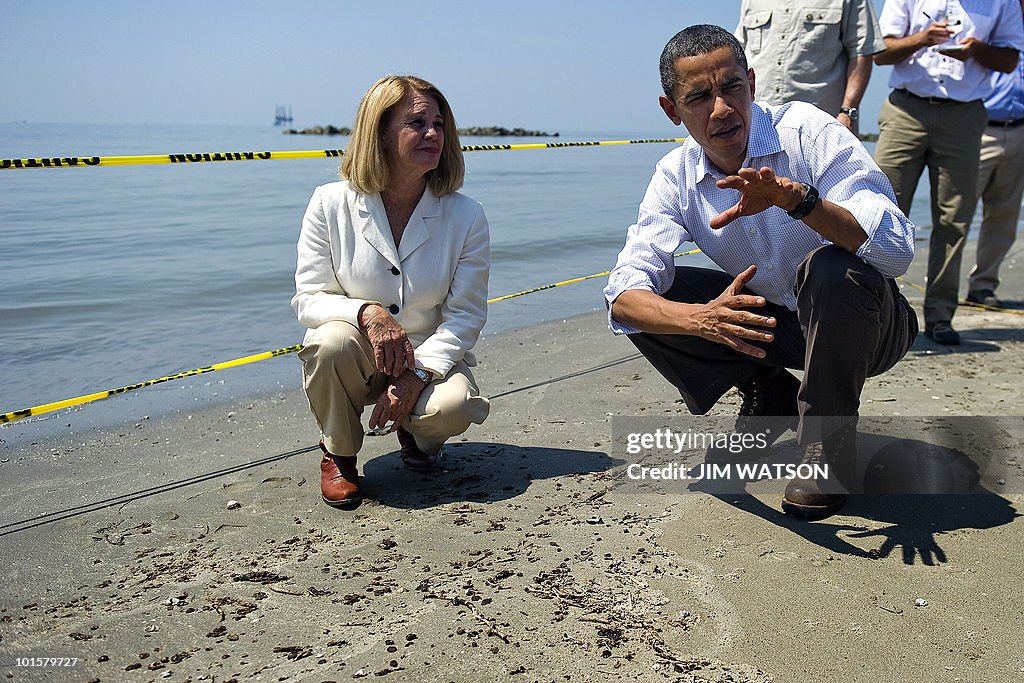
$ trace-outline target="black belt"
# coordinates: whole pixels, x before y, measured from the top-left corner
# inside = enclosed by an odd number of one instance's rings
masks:
[[[998,121],[992,120],[988,120],[988,126],[992,127],[1009,128],[1015,128],[1023,124],[1024,124],[1024,119],[1015,119],[1013,120]]]
[[[908,90],[900,88],[902,89],[896,89],[896,92],[921,100],[926,101],[931,104],[944,104],[949,103],[960,104],[964,104],[964,102],[947,98],[924,96],[918,95]]]

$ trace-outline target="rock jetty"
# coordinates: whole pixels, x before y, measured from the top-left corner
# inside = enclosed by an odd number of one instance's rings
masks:
[[[300,130],[292,129],[286,129],[282,132],[286,135],[351,135],[351,129],[347,127],[336,127],[332,125],[325,126],[316,126]]]
[[[501,137],[505,136],[524,137],[559,137],[559,132],[551,133],[540,131],[534,131],[521,128],[508,129],[500,126],[487,126],[485,127],[478,127],[460,128],[458,132],[460,136],[480,136]]]

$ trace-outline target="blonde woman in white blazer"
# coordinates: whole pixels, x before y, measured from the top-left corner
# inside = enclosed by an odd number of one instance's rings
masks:
[[[463,183],[464,164],[454,118],[445,97],[430,83],[408,75],[381,78],[363,97],[341,169],[344,180],[317,187],[304,216],[299,237],[295,295],[291,304],[307,331],[301,353],[305,391],[322,434],[321,489],[324,502],[336,507],[350,507],[362,500],[355,458],[364,440],[361,416],[365,406],[373,405],[368,427],[397,432],[403,461],[410,470],[427,471],[437,467],[445,440],[486,419],[490,404],[480,393],[469,367],[476,364],[471,352],[485,322],[490,257],[488,224],[481,205],[456,191]]]

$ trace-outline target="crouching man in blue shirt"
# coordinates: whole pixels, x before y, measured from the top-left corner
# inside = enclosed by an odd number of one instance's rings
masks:
[[[788,428],[797,428],[807,465],[828,464],[841,474],[852,467],[861,389],[867,377],[884,373],[906,354],[918,332],[916,315],[892,279],[904,273],[913,258],[914,226],[897,207],[889,182],[854,135],[833,117],[807,103],[793,102],[776,107],[754,103],[755,77],[736,38],[721,27],[697,24],[673,36],[661,55],[662,108],[674,125],[684,124],[691,138],[660,160],[605,290],[611,331],[628,337],[660,373],[678,389],[692,414],[704,414],[733,386],[743,395],[737,432],[748,418],[775,417],[768,447]],[[807,518],[823,518],[843,507],[845,494],[811,478],[789,481],[782,509]],[[674,266],[674,250],[691,240],[724,271]],[[804,370],[802,382],[785,368]]]

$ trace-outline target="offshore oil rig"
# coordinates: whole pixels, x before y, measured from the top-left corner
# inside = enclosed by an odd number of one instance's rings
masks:
[[[291,105],[283,106],[285,105],[276,105],[276,109],[274,123],[275,126],[279,126],[292,123],[293,122]]]

